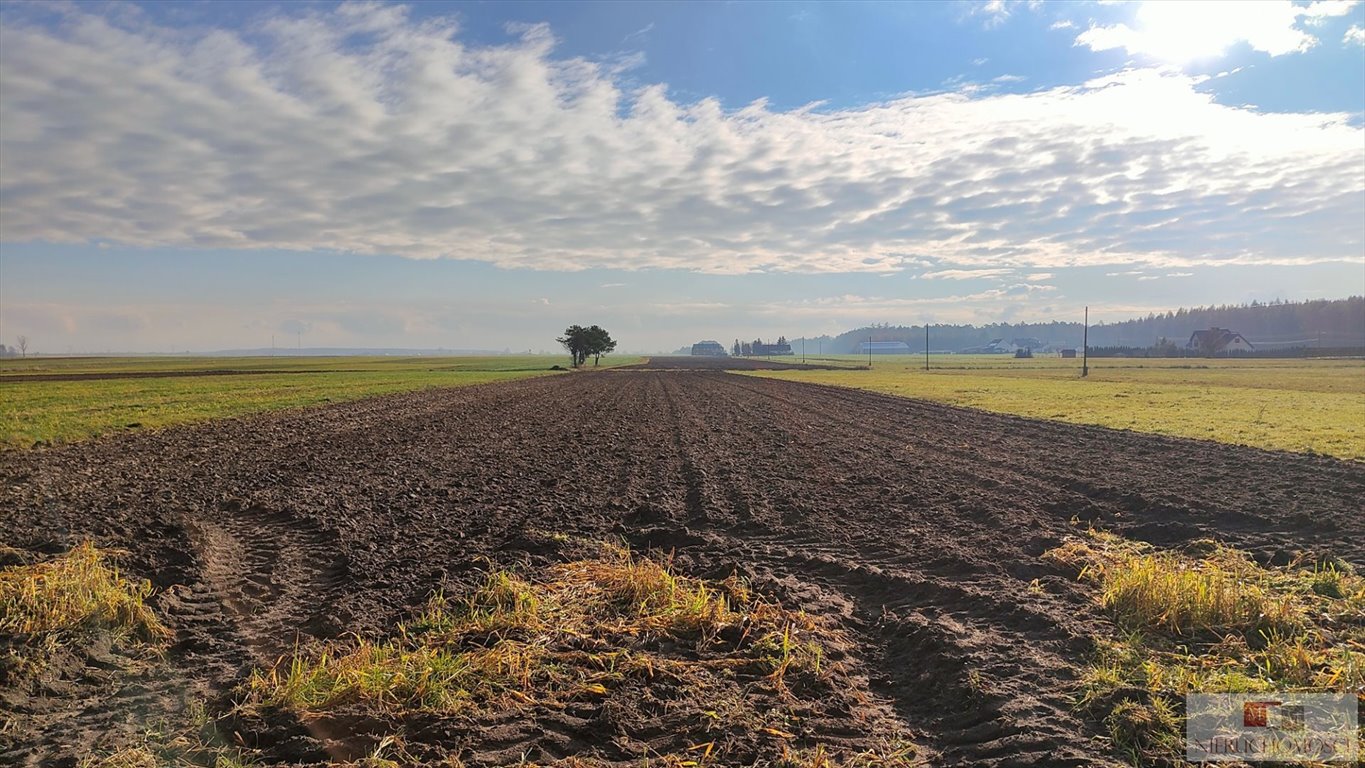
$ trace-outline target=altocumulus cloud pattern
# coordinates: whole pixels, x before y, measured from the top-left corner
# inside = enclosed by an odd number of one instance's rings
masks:
[[[1365,133],[1341,114],[1271,114],[1214,103],[1195,77],[1159,69],[1131,69],[1072,86],[1009,95],[973,88],[903,97],[855,108],[777,111],[760,102],[729,111],[712,99],[680,104],[661,83],[636,88],[611,64],[555,56],[552,29],[527,27],[505,46],[463,44],[453,21],[416,21],[398,6],[345,5],[332,12],[280,12],[246,31],[160,27],[135,13],[110,19],[67,7],[54,18],[12,14],[0,32],[0,180],[6,241],[108,241],[137,246],[320,249],[485,261],[506,267],[549,269],[678,267],[710,272],[795,271],[890,271],[929,260],[966,266],[1043,268],[1119,262],[1167,267],[1229,263],[1290,264],[1357,259],[1365,241]]]

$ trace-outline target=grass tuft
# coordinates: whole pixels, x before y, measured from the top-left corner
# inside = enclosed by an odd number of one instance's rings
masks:
[[[95,628],[126,632],[142,640],[159,641],[169,637],[170,633],[145,603],[153,591],[149,581],[133,582],[122,577],[116,567],[109,565],[107,554],[87,542],[47,562],[0,569],[0,632],[24,636],[36,636]]]
[[[1122,633],[1117,637],[1099,640],[1095,659],[1082,676],[1080,702],[1085,707],[1109,707],[1105,720],[1117,744],[1137,763],[1173,759],[1180,751],[1177,705],[1184,694],[1330,690],[1355,694],[1365,702],[1365,582],[1349,568],[1329,564],[1306,568],[1297,563],[1282,567],[1262,567],[1245,554],[1209,541],[1194,542],[1182,552],[1161,551],[1144,544],[1093,530],[1043,554],[1044,560],[1071,571],[1097,588],[1097,601],[1110,611]],[[1141,701],[1121,694],[1135,691],[1143,693]]]

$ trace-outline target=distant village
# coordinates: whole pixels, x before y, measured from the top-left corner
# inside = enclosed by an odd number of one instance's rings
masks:
[[[954,350],[930,349],[933,354],[971,354],[1012,355],[1018,358],[1030,358],[1036,355],[1047,355],[1073,358],[1078,356],[1078,349],[1074,346],[1049,343],[1033,337],[998,338],[981,345]],[[1177,354],[1181,352],[1210,355],[1246,353],[1254,352],[1257,347],[1240,333],[1229,329],[1214,327],[1193,332],[1183,347],[1163,338],[1157,341],[1157,347],[1168,347],[1170,352]],[[776,342],[768,343],[759,338],[752,341],[735,340],[729,348],[714,340],[703,340],[692,345],[691,354],[695,356],[733,357],[756,357],[789,356],[796,354],[785,336],[779,336]],[[863,355],[904,355],[922,353],[924,349],[914,349],[904,341],[895,340],[883,341],[871,339],[858,343],[857,353]]]

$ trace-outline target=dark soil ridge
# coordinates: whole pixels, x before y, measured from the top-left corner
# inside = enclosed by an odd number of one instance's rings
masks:
[[[196,687],[221,696],[253,665],[302,639],[381,630],[408,616],[441,581],[469,584],[488,560],[529,566],[548,561],[539,532],[625,538],[637,547],[672,550],[685,573],[720,578],[736,571],[784,602],[832,618],[857,640],[858,673],[938,765],[1110,765],[1118,758],[1099,726],[1074,710],[1070,691],[1097,636],[1113,630],[1082,587],[1038,558],[1074,530],[1073,518],[1167,547],[1210,535],[1275,563],[1298,551],[1337,556],[1365,568],[1364,465],[1333,459],[1018,418],[857,391],[699,371],[635,370],[426,391],[0,455],[0,542],[45,552],[88,538],[130,551],[124,567],[163,590],[153,601],[177,634],[171,662]],[[77,689],[75,707],[95,714],[73,719],[60,709],[24,710],[0,761],[35,765],[71,761],[103,733],[134,735],[127,710],[92,706],[99,686]],[[487,727],[488,745],[473,758],[524,753],[543,760],[581,749],[610,750],[611,736],[579,721],[537,717]],[[328,737],[285,724],[258,725],[276,761],[303,761],[324,747]],[[414,731],[429,744],[471,739],[471,733],[445,720]],[[849,718],[842,744],[871,745],[875,736]],[[170,694],[140,707],[176,707]]]
[[[790,362],[765,358],[739,357],[683,356],[655,356],[636,364],[617,367],[613,370],[708,370],[712,371],[785,370],[850,370],[865,369],[865,366],[842,365],[815,363]]]

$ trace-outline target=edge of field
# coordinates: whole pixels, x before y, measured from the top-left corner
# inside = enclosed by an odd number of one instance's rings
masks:
[[[745,375],[848,388],[1032,418],[1302,453],[1314,453],[1365,462],[1365,360],[1192,361],[1129,361],[1092,367],[1088,378],[1078,376],[1071,361],[1011,366],[1005,361],[963,361],[955,365],[937,359],[928,373],[909,361],[880,361],[870,370],[743,371]]]
[[[565,373],[552,368],[565,362],[558,356],[519,356],[448,358],[236,358],[150,359],[48,358],[0,370],[0,449],[24,449],[40,445],[71,443],[134,430],[157,429],[294,408],[326,405],[430,388],[452,388]],[[26,377],[68,373],[95,374],[86,380],[24,381]],[[634,364],[642,358],[626,356],[603,360],[603,368]],[[252,375],[220,375],[226,371]]]

